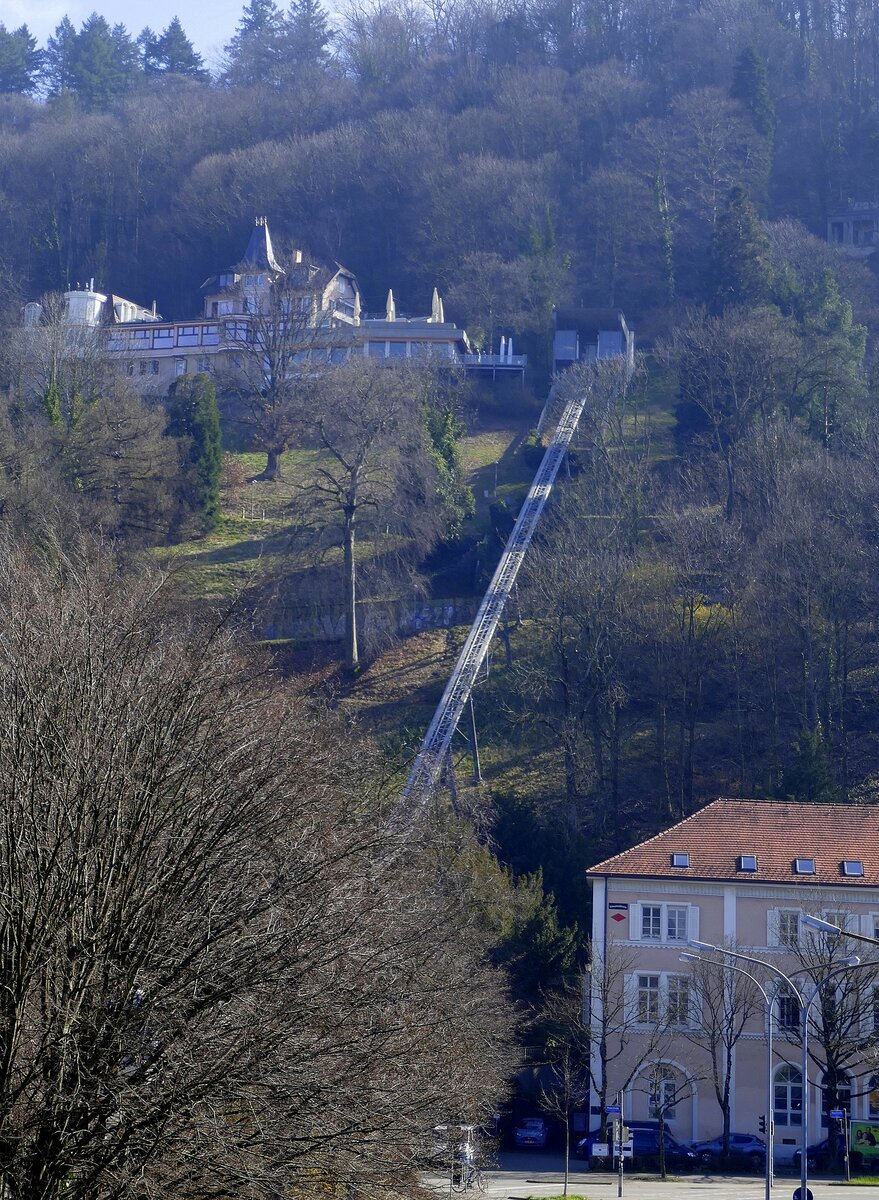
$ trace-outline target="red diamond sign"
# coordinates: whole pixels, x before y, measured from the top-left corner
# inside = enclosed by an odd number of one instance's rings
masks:
[[[627,917],[621,913],[611,913],[611,919],[617,922],[624,921]]]

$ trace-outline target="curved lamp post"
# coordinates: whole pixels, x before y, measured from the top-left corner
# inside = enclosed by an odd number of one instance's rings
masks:
[[[765,1165],[765,1200],[771,1200],[773,1161],[773,1080],[772,1065],[773,1043],[773,999],[757,978],[749,972],[730,963],[724,963],[724,969],[743,975],[755,985],[762,995],[766,1004],[767,1022],[767,1120],[768,1142]],[[690,962],[716,963],[716,960],[685,951],[680,957],[681,961]]]
[[[801,1027],[800,1032],[801,1044],[802,1112],[803,1143],[801,1157],[801,1173],[800,1200],[807,1200],[808,1163],[807,1158],[809,1107],[808,1064],[808,1023],[811,1006],[825,984],[846,970],[861,965],[861,960],[855,956],[847,959],[817,982],[807,998],[801,989],[779,968],[770,962],[726,948],[690,939],[688,944],[697,950],[706,951],[755,964],[773,972],[785,982],[798,1000],[801,1013]]]

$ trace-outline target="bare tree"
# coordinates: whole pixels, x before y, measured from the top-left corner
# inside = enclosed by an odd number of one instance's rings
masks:
[[[335,351],[344,356],[350,341],[347,330],[322,311],[321,286],[327,279],[309,275],[302,266],[296,265],[251,302],[251,310],[236,320],[225,321],[227,350],[216,382],[228,416],[243,427],[254,445],[266,453],[266,466],[259,478],[275,481],[281,477],[281,456],[296,436],[303,433],[306,405]]]
[[[850,1097],[869,1090],[866,1080],[860,1087],[854,1077],[863,1067],[865,1059],[865,1031],[875,1031],[879,954],[836,934],[813,934],[793,913],[776,932],[791,956],[792,965],[788,973],[796,976],[802,992],[808,997],[814,987],[819,991],[810,1013],[809,1040],[810,1061],[824,1075],[821,1091],[830,1137],[830,1156],[837,1158],[839,1123],[828,1115],[831,1109],[850,1106]],[[818,914],[844,929],[858,930],[858,917],[842,908],[831,915],[822,905]],[[801,1031],[800,1020],[796,1009],[796,1019],[784,1019],[784,1009],[779,1024],[782,1035],[799,1046]],[[845,970],[846,961],[856,948],[862,960],[859,966]]]
[[[608,1099],[629,1088],[645,1063],[660,1059],[667,1041],[667,1022],[659,1007],[644,1007],[629,985],[631,973],[638,960],[637,949],[617,946],[611,939],[603,951],[593,946],[584,995],[583,1023],[590,1050],[590,1079],[593,1094],[600,1108],[602,1138],[606,1140],[606,1114]]]
[[[418,387],[411,373],[401,368],[391,369],[369,360],[352,360],[326,375],[312,393],[309,414],[321,455],[313,479],[305,494],[318,518],[324,520],[323,537],[342,552],[343,563],[346,667],[353,672],[359,668],[357,553],[358,543],[371,538],[376,543],[393,535],[416,546],[423,556],[443,527],[435,469],[427,452]]]
[[[728,1161],[731,1112],[731,1092],[735,1049],[753,1019],[765,1010],[762,997],[749,977],[741,973],[726,970],[722,963],[695,961],[691,965],[692,994],[691,1015],[692,1025],[683,1029],[684,1035],[707,1054],[709,1065],[710,1077],[723,1118],[722,1136],[722,1161]]]
[[[584,998],[580,989],[570,988],[556,993],[549,1001],[542,1015],[542,1021],[546,1024],[545,1047],[551,1083],[540,1088],[540,1102],[543,1108],[562,1122],[565,1133],[564,1181],[563,1194],[567,1196],[570,1170],[571,1119],[574,1112],[586,1102],[590,1093],[589,1050],[589,1030],[584,1018]]]
[[[233,1194],[266,1200],[310,1179],[319,1187],[391,1188],[409,1174],[429,1128],[452,1111],[477,1122],[493,1106],[509,1065],[505,1007],[482,952],[479,931],[457,901],[453,869],[440,841],[429,855],[389,856],[376,832],[380,782],[366,747],[356,751],[332,719],[237,653],[232,632],[217,620],[203,627],[173,616],[164,582],[151,571],[122,576],[111,555],[78,546],[64,553],[46,530],[41,549],[0,547],[0,709],[6,734],[0,747],[0,1031],[0,1184],[10,1200],[78,1199]]]
[[[688,1078],[682,1078],[678,1070],[659,1056],[652,1064],[649,1071],[643,1077],[642,1090],[646,1090],[651,1114],[658,1120],[658,1150],[660,1175],[662,1179],[667,1178],[665,1133],[667,1120],[673,1117],[676,1105],[691,1096],[695,1080]]]

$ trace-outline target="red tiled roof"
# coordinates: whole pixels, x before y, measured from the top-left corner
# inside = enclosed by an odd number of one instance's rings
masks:
[[[720,799],[662,833],[589,869],[586,875],[601,875],[720,880],[746,880],[826,885],[879,886],[879,806],[869,806]],[[792,867],[796,858],[814,858],[815,874],[797,874]],[[845,859],[863,862],[863,876],[842,875],[841,864]],[[738,855],[757,855],[757,871],[737,870]],[[688,867],[672,867],[671,856],[675,853],[689,854]]]

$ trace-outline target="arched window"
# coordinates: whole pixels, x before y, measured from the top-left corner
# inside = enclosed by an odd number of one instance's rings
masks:
[[[836,1100],[832,1107],[843,1109],[851,1114],[851,1106],[852,1086],[850,1078],[841,1072],[838,1076]],[[829,1100],[826,1083],[826,1074],[822,1077],[821,1098],[822,1110],[821,1123],[825,1128],[828,1124]]]
[[[803,1097],[802,1076],[800,1070],[786,1063],[777,1069],[774,1077],[773,1098],[774,1120],[778,1126],[801,1126]]]
[[[873,1075],[868,1079],[867,1114],[870,1120],[879,1119],[879,1076]]]
[[[682,1083],[674,1069],[664,1064],[660,1064],[651,1071],[648,1078],[649,1100],[649,1113],[651,1118],[658,1118],[662,1116],[663,1120],[674,1120],[676,1115],[676,1103],[681,1096],[682,1088]]]

